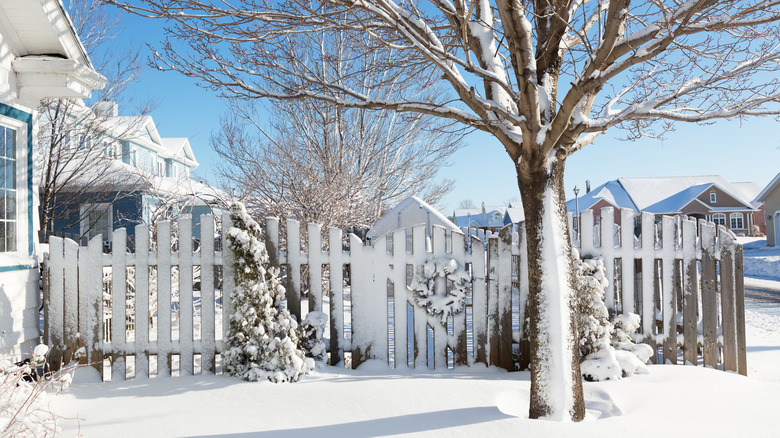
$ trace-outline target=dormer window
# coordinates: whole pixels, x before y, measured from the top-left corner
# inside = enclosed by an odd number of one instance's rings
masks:
[[[717,201],[716,194],[715,192],[711,192],[710,195],[710,203],[715,204]]]

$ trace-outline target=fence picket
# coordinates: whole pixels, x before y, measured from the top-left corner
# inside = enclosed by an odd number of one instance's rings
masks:
[[[605,304],[609,310],[616,310],[616,302],[615,298],[617,289],[614,281],[615,277],[615,245],[614,220],[614,210],[610,207],[600,209],[600,236],[601,240],[600,255],[603,258],[608,282],[605,292]]]
[[[135,303],[135,378],[147,378],[149,373],[149,291],[149,260],[146,256],[149,252],[149,226],[140,224],[135,227],[135,270],[135,284],[136,288]]]
[[[200,219],[201,241],[200,251],[201,271],[201,367],[204,372],[215,373],[216,333],[215,321],[216,313],[215,305],[214,270],[215,263],[214,240],[215,230],[214,217],[210,215],[202,215]]]
[[[475,361],[489,366],[487,293],[486,253],[483,241],[476,237],[471,236],[471,251],[470,256],[472,271],[472,321],[473,331],[474,353]]]
[[[62,238],[51,236],[49,244],[49,261],[48,265],[49,277],[46,309],[48,310],[47,318],[49,339],[46,340],[50,348],[49,355],[49,362],[50,368],[54,373],[60,369],[64,347],[64,279],[63,275],[65,260],[64,262],[63,251],[64,244]]]
[[[620,249],[618,253],[621,259],[621,276],[622,280],[620,297],[621,307],[621,313],[638,313],[636,307],[634,281],[636,275],[635,271],[634,250],[635,252],[634,237],[634,222],[635,214],[633,210],[624,208],[620,210],[621,218],[621,230]]]
[[[508,225],[501,229],[498,235],[498,270],[497,275],[498,290],[497,317],[499,342],[498,345],[498,366],[509,371],[512,371],[512,345],[513,341],[512,330],[512,244],[512,226]]]
[[[736,318],[736,333],[737,337],[736,342],[738,365],[738,373],[747,377],[746,342],[745,319],[745,304],[743,250],[742,245],[736,245],[734,254],[735,270]]]
[[[309,311],[322,311],[322,268],[324,260],[321,243],[321,225],[309,222],[307,231],[308,235],[308,260],[309,282],[308,300],[309,304]]]
[[[702,281],[702,317],[703,339],[703,361],[705,366],[717,368],[718,357],[717,344],[717,325],[718,321],[717,306],[717,274],[715,254],[715,244],[716,240],[715,225],[702,222],[700,226],[700,231],[702,246],[702,259],[701,263]]]
[[[157,259],[158,263],[157,276],[158,280],[157,285],[157,361],[159,376],[169,376],[171,372],[171,341],[172,337],[171,328],[171,308],[172,304],[171,277],[171,223],[167,221],[159,221],[157,225]]]
[[[231,294],[236,288],[235,273],[234,265],[235,261],[235,256],[226,238],[227,232],[232,226],[232,221],[229,214],[223,214],[222,221],[222,252],[223,268],[222,272],[223,276],[222,287],[222,343],[217,345],[220,353],[224,352],[226,340],[230,332],[230,319],[233,314]],[[267,232],[266,237],[271,234]]]
[[[102,379],[104,370],[103,363],[104,359],[103,348],[103,270],[102,255],[103,242],[101,236],[96,236],[88,242],[88,246],[79,248],[78,262],[79,268],[79,304],[80,308],[79,319],[79,330],[86,338],[88,358],[88,362],[96,368]]]
[[[697,364],[698,344],[697,322],[698,316],[698,291],[699,287],[698,264],[696,257],[696,250],[697,246],[696,237],[696,222],[693,220],[685,220],[683,223],[683,242],[684,246],[683,251],[684,304],[683,311],[683,331],[684,343],[683,347],[684,363]]]
[[[453,321],[452,333],[453,341],[451,345],[453,352],[454,366],[464,366],[468,365],[467,332],[467,322],[465,305],[463,311],[453,315],[452,321]],[[465,269],[465,236],[461,233],[453,232],[451,236],[452,244],[452,257],[456,262],[459,269]]]
[[[499,297],[498,270],[498,262],[499,253],[497,237],[488,238],[487,252],[487,331],[489,335],[488,342],[488,355],[489,365],[500,366],[499,345],[501,341],[499,331],[500,328],[498,318],[499,306],[498,301]]]
[[[640,253],[642,272],[642,286],[641,290],[642,296],[642,326],[643,342],[651,346],[655,352],[656,347],[655,330],[656,321],[654,297],[655,285],[655,238],[654,215],[647,213],[642,213],[641,220],[641,248]],[[651,359],[655,364],[657,361],[657,355],[654,354]]]
[[[301,302],[301,269],[302,261],[300,231],[300,224],[297,220],[288,219],[286,223],[287,255],[287,263],[288,267],[287,274],[286,294],[287,298],[287,307],[291,314],[296,317],[298,322],[302,321]]]
[[[720,249],[721,259],[720,268],[721,302],[721,318],[723,342],[723,368],[727,371],[737,371],[736,326],[736,315],[734,265],[734,253],[733,255],[734,242],[731,236],[721,224],[718,228],[718,242]]]
[[[178,343],[180,371],[180,375],[190,375],[194,374],[193,331],[193,275],[192,232],[192,219],[188,216],[178,219],[178,255],[179,277],[179,338]]]
[[[409,344],[407,326],[408,328],[408,299],[406,271],[407,264],[406,237],[406,232],[403,228],[392,233],[393,251],[393,270],[392,274],[393,290],[394,315],[395,365],[396,369],[403,369],[408,368],[408,352]]]
[[[330,364],[335,366],[344,362],[344,345],[345,341],[344,330],[344,295],[343,278],[344,266],[346,262],[342,245],[342,231],[334,227],[329,227],[329,264],[330,286]]]
[[[447,352],[448,346],[448,329],[446,324],[442,324],[441,320],[435,316],[428,318],[433,329],[434,338],[433,342],[434,358],[434,369],[446,369],[448,366],[448,356]],[[447,258],[445,230],[442,226],[432,226],[432,256],[434,260],[438,262]],[[440,276],[436,276],[434,281],[435,285],[435,294],[439,296],[446,296],[448,286],[446,277]]]
[[[675,232],[675,222],[673,217],[664,216],[662,220],[663,233],[662,238],[662,270],[663,274],[662,289],[662,297],[663,309],[662,313],[663,321],[663,358],[665,363],[677,364],[677,326],[676,322],[677,306],[677,300],[675,294]]]
[[[64,278],[64,339],[65,347],[63,355],[63,364],[69,364],[73,358],[74,351],[82,344],[78,338],[78,264],[71,261],[77,260],[78,254],[78,243],[70,239],[64,239],[64,257],[66,261],[63,272]]]
[[[427,368],[429,364],[428,350],[428,318],[427,311],[419,306],[412,302],[413,314],[414,350],[414,365],[415,369],[423,369]],[[413,247],[412,262],[414,275],[418,274],[422,268],[428,257],[426,243],[426,230],[424,225],[414,226],[412,231],[413,237]]]
[[[112,269],[111,296],[112,301],[111,338],[112,352],[111,357],[112,366],[111,377],[112,381],[120,381],[126,379],[126,367],[124,350],[126,342],[126,310],[127,292],[126,281],[127,265],[126,242],[126,228],[121,228],[113,231],[112,238],[112,253],[111,257]]]

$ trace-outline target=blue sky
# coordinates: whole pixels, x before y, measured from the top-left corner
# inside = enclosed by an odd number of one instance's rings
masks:
[[[721,174],[732,182],[753,181],[765,187],[780,170],[780,124],[772,118],[756,118],[743,121],[720,121],[708,126],[678,124],[675,132],[668,133],[664,141],[646,138],[633,142],[618,141],[621,131],[611,131],[568,159],[565,180],[567,197],[572,198],[575,184],[584,190],[585,180],[590,180],[592,187],[620,177],[641,177]],[[198,87],[193,80],[174,72],[161,72],[148,69],[142,82],[133,88],[133,93],[142,97],[151,96],[160,103],[152,114],[162,137],[188,137],[200,165],[195,174],[216,184],[215,166],[218,158],[210,146],[210,135],[218,130],[220,116],[226,112],[228,102],[219,98],[216,92]],[[463,200],[470,199],[478,206],[482,201],[489,205],[502,204],[511,199],[519,199],[514,167],[499,143],[486,134],[476,133],[466,138],[466,145],[454,155],[451,166],[441,169],[439,176],[456,180],[456,188],[445,200],[449,212]],[[124,20],[126,32],[116,41],[126,45],[131,38],[136,44],[147,43],[157,47],[162,38],[162,22],[125,15]],[[150,50],[143,48],[146,57]]]

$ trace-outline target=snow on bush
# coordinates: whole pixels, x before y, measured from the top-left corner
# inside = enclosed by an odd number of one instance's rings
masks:
[[[47,390],[54,388],[56,392],[67,387],[72,380],[73,372],[79,364],[73,363],[51,375],[44,376],[48,346],[40,344],[33,350],[33,358],[22,362],[14,363],[9,356],[0,356],[0,437],[35,437],[54,436],[60,431],[57,425],[58,416],[50,410],[47,401]]]
[[[269,257],[261,237],[261,227],[248,214],[243,204],[235,203],[229,208],[233,225],[227,232],[227,241],[235,255],[236,288],[229,293],[234,312],[231,318],[224,356],[226,373],[249,381],[268,380],[275,382],[294,382],[303,374],[308,374],[314,369],[314,360],[306,357],[300,341],[296,319],[281,305],[285,290],[281,284],[277,268],[270,266]]]
[[[605,290],[608,285],[605,267],[601,258],[577,260],[576,281],[579,309],[578,319],[579,329],[579,346],[581,357],[581,372],[585,380],[592,381],[614,380],[639,373],[647,373],[646,361],[653,355],[653,348],[645,344],[634,344],[632,336],[640,327],[640,317],[632,313],[617,315],[610,322],[608,309],[604,303]]]
[[[302,346],[306,352],[306,356],[312,358],[318,362],[324,362],[327,358],[327,352],[325,343],[323,337],[328,318],[324,312],[313,311],[308,313],[301,325],[302,339]]]

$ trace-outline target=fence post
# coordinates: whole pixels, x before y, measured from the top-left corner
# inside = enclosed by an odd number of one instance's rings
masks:
[[[497,238],[492,237],[488,238],[487,251],[487,313],[488,351],[489,365],[500,366],[499,355],[499,350],[500,338],[498,318],[499,307],[498,302],[499,297],[498,272],[499,257],[498,242]]]
[[[643,342],[651,346],[655,353],[657,349],[657,343],[655,337],[655,330],[656,322],[654,296],[655,274],[655,228],[654,224],[655,216],[649,213],[642,213],[641,225],[642,231],[641,236],[642,248],[640,253],[641,257],[642,275],[642,324]],[[653,363],[657,363],[657,354],[654,353],[651,359]]]

